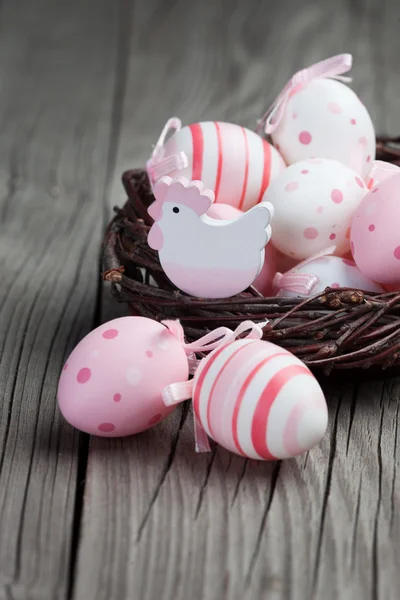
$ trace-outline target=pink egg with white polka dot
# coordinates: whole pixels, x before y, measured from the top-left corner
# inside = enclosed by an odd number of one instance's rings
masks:
[[[188,380],[188,361],[181,343],[168,329],[158,322],[142,317],[122,317],[109,322],[97,328],[86,336],[74,349],[66,362],[60,378],[58,389],[58,400],[62,414],[69,423],[80,430],[94,435],[114,437],[131,435],[147,429],[158,423],[172,411],[163,404],[161,394],[164,387],[176,381]]]
[[[252,339],[240,339],[216,349],[200,362],[193,381],[193,407],[195,415],[209,437],[230,451],[249,458],[268,460],[290,458],[308,450],[322,439],[327,426],[327,407],[324,395],[317,381],[308,368],[290,352],[269,342]]]
[[[268,244],[265,246],[264,257],[264,262],[259,273],[252,286],[265,296],[269,296],[272,295],[272,281],[276,271],[276,252],[272,244]],[[233,220],[244,214],[243,211],[229,205],[221,203],[217,204],[213,203],[206,214],[214,219],[229,220]]]
[[[363,197],[368,190],[358,174],[338,161],[318,158],[310,159],[294,163],[273,180],[262,198],[273,205],[275,213],[271,223],[272,231],[272,244],[282,253],[299,260],[307,258],[323,250],[332,244],[336,245],[336,254],[342,256],[349,251],[349,230],[352,217]]]
[[[272,135],[273,141],[286,162],[290,164],[314,156],[338,160],[365,178],[375,157],[375,132],[369,113],[357,96],[347,85],[333,79],[325,78],[316,78],[305,85],[299,84],[291,93],[286,105],[282,119]]]
[[[400,280],[400,194],[400,174],[395,174],[372,189],[363,199],[353,217],[351,229],[351,247],[354,259],[359,269],[366,276],[383,284],[398,284]]]
[[[384,293],[385,291],[382,286],[371,280],[361,273],[354,262],[347,259],[334,256],[323,256],[309,261],[305,264],[301,264],[289,271],[283,274],[276,274],[274,282],[276,289],[276,295],[282,297],[306,297],[318,294],[324,291],[326,287],[336,288],[345,287],[360,290],[367,292]]]

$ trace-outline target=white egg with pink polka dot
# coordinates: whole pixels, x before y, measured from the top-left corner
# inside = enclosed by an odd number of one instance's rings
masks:
[[[273,205],[275,213],[271,223],[272,231],[272,243],[280,252],[298,260],[310,257],[331,245],[336,245],[336,255],[343,256],[350,250],[350,226],[352,217],[363,197],[368,191],[364,183],[358,174],[338,161],[318,158],[311,158],[293,164],[274,179],[264,194],[263,201],[268,201]]]
[[[329,78],[317,78],[304,85],[298,85],[291,93],[286,105],[282,119],[272,135],[275,146],[280,152],[287,164],[292,164],[300,160],[315,156],[338,160],[354,170],[363,177],[367,176],[375,156],[375,132],[369,113],[357,96],[347,85]]]

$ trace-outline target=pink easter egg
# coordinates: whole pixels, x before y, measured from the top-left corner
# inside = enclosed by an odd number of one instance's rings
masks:
[[[201,361],[193,381],[193,404],[195,415],[209,436],[229,451],[249,458],[269,460],[293,457],[308,450],[320,441],[327,427],[327,407],[324,395],[317,381],[308,368],[290,352],[268,342],[251,339],[243,339],[235,341],[215,350]]]
[[[351,228],[351,246],[354,259],[361,272],[367,277],[384,284],[400,284],[400,205],[399,200],[400,174],[395,174],[372,189],[363,199],[353,217]]]
[[[301,264],[283,275],[279,275],[274,279],[278,290],[276,295],[282,297],[296,297],[300,296],[305,297],[321,293],[328,287],[334,288],[345,287],[361,290],[368,292],[385,293],[382,286],[372,281],[361,273],[354,262],[345,258],[341,258],[334,256],[324,256],[310,261],[305,264]]]
[[[265,248],[264,262],[260,272],[252,285],[261,293],[266,297],[272,294],[272,281],[276,271],[276,252],[272,244],[268,244]],[[206,214],[211,217],[217,219],[228,220],[235,219],[242,215],[243,211],[229,205],[221,203],[217,204],[213,203]]]
[[[83,431],[94,435],[113,437],[125,436],[137,433],[155,425],[167,416],[172,409],[164,406],[161,394],[164,387],[177,381],[184,381],[188,379],[188,363],[185,352],[177,338],[163,325],[155,321],[141,317],[122,317],[104,324],[89,333],[75,348],[67,360],[59,380],[58,393],[59,406],[64,417],[73,426]]]
[[[361,200],[368,190],[357,173],[335,160],[315,158],[298,162],[288,167],[272,181],[263,198],[264,201],[268,201],[274,206],[274,216],[271,223],[272,231],[272,244],[281,252],[297,260],[308,258],[332,245],[336,245],[336,254],[341,256],[349,251],[349,230],[352,217]]]
[[[243,210],[247,210],[261,201],[262,195],[275,175],[285,168],[284,162],[277,150],[254,132],[238,125],[221,122],[202,122],[183,127],[171,136],[164,145],[162,154],[163,160],[172,158],[166,169],[162,171],[162,176],[168,175],[174,178],[183,176],[191,180],[201,180],[206,187],[215,193],[215,202],[228,204]],[[153,171],[148,169],[149,177],[153,184],[159,177],[155,178]],[[174,157],[179,157],[178,167],[174,169]]]
[[[272,135],[274,144],[279,145],[279,150],[288,165],[315,156],[338,160],[365,178],[375,157],[375,132],[369,113],[357,96],[347,85],[333,79],[325,78],[316,78],[307,84],[297,86],[288,100],[282,120]]]
[[[372,165],[372,167],[368,174],[366,182],[368,189],[375,187],[380,183],[396,174],[400,173],[400,167],[394,164],[379,160],[375,160]]]

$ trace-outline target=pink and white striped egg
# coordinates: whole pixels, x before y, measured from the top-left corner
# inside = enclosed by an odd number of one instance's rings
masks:
[[[272,230],[271,242],[279,251],[295,259],[300,260],[313,256],[332,244],[336,245],[336,254],[342,256],[350,250],[349,240],[351,219],[363,197],[368,191],[363,181],[357,173],[336,160],[312,158],[295,163],[287,168],[273,180],[262,198],[274,206],[274,217],[271,224]]]
[[[187,160],[187,166],[179,169],[166,170],[163,174],[174,178],[183,176],[190,180],[199,180],[215,193],[215,201],[231,205],[245,211],[261,201],[262,195],[272,179],[285,168],[285,163],[276,149],[254,132],[238,125],[222,122],[203,122],[191,124],[177,131],[168,139],[163,148],[164,160],[183,152]],[[154,184],[155,182],[150,169],[149,176]]]
[[[384,284],[400,284],[400,209],[399,194],[400,186],[400,172],[386,179],[373,188],[363,199],[353,217],[351,229],[351,249],[355,262],[362,273],[367,277]]]
[[[201,361],[193,381],[193,404],[195,415],[208,435],[227,450],[252,459],[272,460],[293,457],[310,449],[322,439],[327,426],[327,407],[324,395],[317,381],[308,368],[291,353],[269,342],[251,339],[241,339],[218,348]]]
[[[365,178],[375,157],[375,132],[369,113],[356,94],[346,85],[333,79],[325,78],[316,78],[307,84],[296,86],[288,100],[282,120],[272,135],[273,141],[287,163],[291,164],[313,156],[338,160]]]
[[[182,345],[174,335],[163,325],[150,319],[131,316],[116,319],[102,325],[91,332],[75,347],[66,362],[59,381],[58,392],[58,401],[62,414],[69,423],[78,429],[97,436],[117,437],[131,435],[150,428],[166,417],[172,411],[163,404],[161,394],[164,387],[176,381],[184,381],[188,379],[188,361]]]
[[[276,252],[272,244],[268,244],[265,246],[264,257],[264,262],[260,272],[252,285],[256,289],[266,297],[272,295],[272,284],[273,278],[276,272]],[[217,204],[213,203],[206,214],[215,219],[228,220],[232,220],[236,219],[243,214],[243,211],[226,204],[221,203]]]
[[[297,297],[301,296],[305,297],[314,295],[323,292],[326,287],[337,288],[344,287],[362,290],[368,292],[384,293],[385,291],[382,286],[369,279],[361,273],[354,262],[345,258],[341,258],[334,256],[324,256],[310,261],[305,264],[301,264],[283,275],[278,274],[275,278],[275,282],[277,289],[276,295],[282,297]],[[310,289],[306,290],[303,285],[307,282],[307,277],[310,282]]]

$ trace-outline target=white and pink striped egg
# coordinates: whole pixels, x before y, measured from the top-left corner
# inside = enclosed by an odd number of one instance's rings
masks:
[[[191,180],[199,180],[215,193],[215,202],[225,203],[245,211],[261,201],[262,195],[272,179],[285,168],[285,163],[276,149],[254,132],[238,125],[222,122],[202,122],[185,126],[170,137],[163,147],[163,159],[182,153],[185,155],[188,163],[186,167],[162,173],[174,177],[183,176]]]
[[[119,318],[104,324],[89,333],[74,349],[67,360],[59,380],[58,393],[59,406],[64,417],[69,423],[78,429],[97,436],[115,437],[131,435],[154,426],[171,412],[171,408],[165,406],[162,400],[161,394],[164,387],[176,381],[184,381],[188,379],[188,362],[182,345],[168,329],[158,322],[142,317],[131,316]]]
[[[247,339],[235,341],[215,350],[200,363],[193,382],[193,404],[195,415],[209,436],[229,451],[249,458],[268,460],[290,458],[309,450],[321,440],[327,427],[327,405],[321,388],[309,369],[301,361],[288,351],[266,341]]]
[[[330,78],[317,78],[305,85],[301,84],[293,90],[286,106],[283,118],[272,135],[274,144],[280,151],[288,165],[313,156],[338,160],[365,178],[375,157],[375,132],[369,113],[352,89],[340,82]]]

